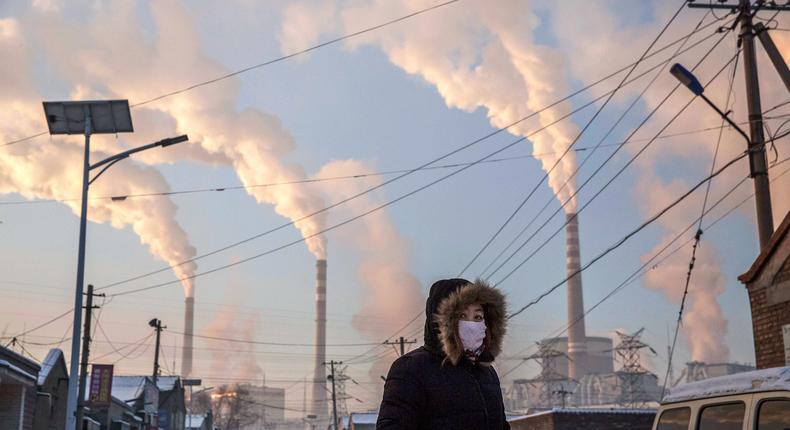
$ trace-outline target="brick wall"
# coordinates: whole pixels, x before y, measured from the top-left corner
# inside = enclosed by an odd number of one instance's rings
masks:
[[[655,416],[654,412],[635,413],[631,412],[601,411],[587,411],[583,410],[575,411],[556,411],[529,416],[509,422],[512,430],[576,430],[580,429],[589,430],[650,430]]]
[[[790,258],[781,260],[788,253],[786,248],[790,247],[790,239],[786,239],[779,247],[772,259],[767,263],[763,272],[757,280],[747,285],[752,315],[756,365],[757,369],[785,366],[785,359],[782,326],[790,323]]]
[[[784,348],[782,332],[782,326],[790,323],[790,301],[769,305],[766,299],[766,288],[749,292],[751,306],[756,360],[756,367],[760,369],[785,366]]]

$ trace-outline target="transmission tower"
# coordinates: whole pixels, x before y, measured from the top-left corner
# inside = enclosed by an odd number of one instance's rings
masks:
[[[351,379],[346,373],[348,366],[344,365],[340,367],[335,368],[335,378],[337,402],[338,417],[346,417],[348,414],[347,403],[346,401],[351,397],[346,393],[345,386],[346,381]]]
[[[530,379],[527,381],[530,385],[538,390],[537,402],[532,402],[532,407],[545,408],[551,408],[558,404],[565,404],[565,394],[567,394],[566,388],[569,381],[567,377],[557,372],[554,365],[554,360],[560,357],[564,357],[570,360],[567,354],[554,348],[554,342],[538,342],[538,352],[527,357],[526,360],[534,360],[542,368],[537,378]]]
[[[617,373],[620,380],[622,389],[617,403],[625,407],[636,408],[645,407],[648,400],[644,388],[643,383],[645,376],[650,373],[641,365],[640,351],[646,348],[655,354],[655,350],[645,343],[640,340],[644,327],[633,334],[627,334],[617,331],[620,342],[613,350],[619,358],[622,364],[622,368]]]

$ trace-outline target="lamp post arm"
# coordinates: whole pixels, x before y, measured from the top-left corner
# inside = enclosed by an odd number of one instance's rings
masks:
[[[165,147],[187,141],[189,137],[186,135],[182,135],[174,138],[169,138],[135,148],[113,155],[91,165],[90,164],[89,171],[100,167],[105,166],[89,183],[92,183],[108,169],[117,162],[127,158],[133,154],[157,147]]]
[[[743,136],[750,148],[751,145],[751,140],[744,130],[739,127],[728,115],[728,114],[722,111],[703,94],[698,95],[712,108],[731,126]]]

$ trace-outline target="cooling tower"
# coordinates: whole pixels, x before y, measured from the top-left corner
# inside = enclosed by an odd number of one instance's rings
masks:
[[[578,219],[576,213],[568,213],[566,217],[566,235],[567,271],[569,278],[567,282],[568,329],[568,355],[570,360],[568,366],[568,376],[572,379],[579,381],[586,374],[587,362],[587,343],[584,316],[584,309],[581,273],[577,273],[580,269],[580,261]]]
[[[328,417],[326,385],[327,381],[325,364],[326,360],[326,280],[327,261],[322,259],[317,261],[316,266],[317,271],[316,278],[316,321],[315,344],[315,361],[314,380],[312,398],[312,412],[319,420]]]
[[[192,371],[193,347],[193,335],[194,313],[194,297],[186,297],[185,303],[184,333],[182,355],[182,365],[181,374],[182,378],[189,377]]]

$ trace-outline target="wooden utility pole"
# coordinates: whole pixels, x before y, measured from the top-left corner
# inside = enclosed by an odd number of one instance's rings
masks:
[[[149,326],[155,328],[156,332],[155,352],[154,361],[153,373],[152,377],[154,385],[158,384],[157,383],[158,376],[160,372],[159,360],[160,346],[160,339],[162,330],[167,327],[162,325],[162,321],[155,318],[149,321]]]
[[[398,339],[400,340],[389,342],[391,341],[385,341],[386,346],[387,345],[399,345],[400,347],[400,356],[403,356],[405,353],[405,344],[414,344],[417,342],[415,338],[415,340],[407,341],[402,336]]]
[[[92,311],[100,307],[92,305],[94,296],[104,297],[104,294],[100,294],[94,295],[93,291],[94,286],[89,284],[87,287],[87,296],[85,310],[85,315],[83,333],[83,340],[80,365],[78,396],[77,402],[76,421],[78,430],[82,428],[83,414],[87,375],[87,369],[89,361],[89,357],[91,337]]]
[[[332,395],[333,417],[333,422],[332,429],[337,430],[338,428],[337,406],[335,369],[335,365],[339,365],[343,363],[333,360],[327,363],[325,361],[323,365],[330,364],[330,375],[326,378],[331,380],[332,384]]]
[[[761,250],[766,247],[774,231],[769,181],[766,157],[764,131],[756,56],[754,40],[755,34],[755,27],[753,23],[753,16],[759,11],[789,11],[790,6],[767,3],[763,0],[757,0],[754,4],[749,0],[738,0],[737,4],[724,1],[718,3],[689,1],[689,7],[694,8],[719,9],[726,9],[739,12],[738,20],[740,27],[740,42],[742,47],[750,137],[748,144],[750,170],[750,174],[754,182],[759,242]],[[782,78],[787,82],[786,69],[786,64],[783,70],[777,66],[777,70]],[[768,51],[770,56],[770,47],[765,46]],[[758,30],[765,32],[764,28]]]

